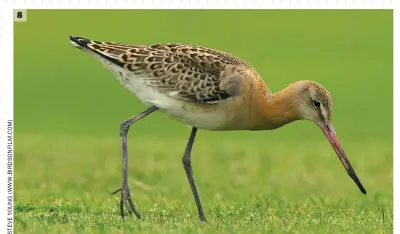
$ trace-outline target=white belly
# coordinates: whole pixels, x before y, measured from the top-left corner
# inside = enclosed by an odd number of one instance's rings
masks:
[[[146,85],[145,81],[120,67],[117,66],[106,60],[102,60],[104,66],[114,73],[120,81],[122,85],[135,94],[146,106],[156,106],[163,112],[185,124],[202,129],[211,130],[216,130],[223,126],[227,119],[225,112],[219,109],[213,108],[202,109],[199,105],[193,105],[187,101],[179,100],[159,92],[155,89]]]

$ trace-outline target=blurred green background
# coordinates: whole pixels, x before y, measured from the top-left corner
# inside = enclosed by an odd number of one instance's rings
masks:
[[[341,166],[335,154],[318,128],[311,122],[299,121],[273,131],[265,132],[214,132],[200,131],[193,153],[193,165],[205,208],[221,203],[216,194],[223,193],[228,203],[239,204],[246,198],[263,194],[267,197],[279,197],[288,202],[304,202],[312,193],[336,201],[341,199],[372,209],[385,204],[390,211],[392,203],[392,154],[393,90],[392,85],[393,55],[392,10],[29,10],[27,22],[14,24],[14,104],[16,151],[15,157],[17,217],[29,223],[29,217],[17,212],[29,205],[42,212],[43,207],[58,201],[60,192],[67,201],[86,198],[101,203],[107,198],[114,215],[119,215],[115,202],[107,193],[120,184],[119,122],[145,110],[144,106],[92,57],[70,46],[68,36],[80,36],[95,40],[142,44],[169,42],[196,44],[229,52],[246,60],[257,69],[271,91],[275,92],[298,80],[307,79],[318,81],[330,91],[333,99],[333,124],[341,142],[369,195],[363,197]],[[188,213],[196,219],[196,211],[180,160],[191,129],[160,113],[155,113],[131,127],[129,138],[130,170],[130,183],[137,179],[156,187],[150,192],[132,186],[137,199],[136,204],[145,211],[161,200],[176,202],[181,200]]]
[[[116,11],[102,10],[56,10],[46,11],[30,10],[27,23],[15,23],[15,117],[17,133],[28,132],[63,133],[97,135],[113,135],[119,131],[119,122],[145,109],[133,94],[121,87],[112,74],[104,70],[97,61],[69,45],[67,36],[74,35],[97,40],[144,44],[163,42],[175,42],[197,44],[226,51],[243,58],[253,65],[262,76],[271,90],[276,91],[297,80],[310,79],[322,83],[333,95],[333,118],[338,133],[343,140],[388,139],[392,138],[392,11],[381,11],[327,10],[321,11],[265,10],[231,11],[215,10],[206,11],[192,10],[185,11],[125,10]],[[135,126],[138,134],[151,134],[180,135],[187,132],[186,128],[158,113],[152,120]],[[317,131],[310,123],[299,122],[270,133],[262,133],[266,140],[276,139],[285,140],[289,139],[299,140],[302,134]],[[250,137],[254,134],[240,133],[224,133],[219,136],[234,135]],[[314,133],[307,136],[315,140],[321,139],[321,134]]]

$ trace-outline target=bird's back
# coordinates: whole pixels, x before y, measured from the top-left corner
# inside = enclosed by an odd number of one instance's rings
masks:
[[[94,55],[102,61],[104,65],[114,72],[124,86],[134,93],[145,103],[149,105],[156,105],[165,110],[171,115],[179,120],[190,119],[186,124],[198,124],[195,122],[215,122],[209,128],[215,128],[224,124],[227,120],[233,118],[234,112],[226,113],[227,106],[237,104],[251,87],[254,82],[258,82],[262,89],[267,90],[264,83],[254,68],[242,59],[225,52],[196,45],[164,43],[149,45],[138,45],[109,42],[100,42],[78,37],[70,37],[70,40],[80,48]],[[193,116],[187,116],[186,112],[196,113]],[[207,116],[200,117],[201,113],[207,113]],[[231,101],[236,98],[235,104]]]

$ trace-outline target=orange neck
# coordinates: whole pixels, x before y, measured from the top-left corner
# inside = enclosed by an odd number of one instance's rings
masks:
[[[296,94],[293,86],[290,86],[274,94],[269,98],[264,95],[260,95],[257,101],[258,111],[255,121],[255,129],[266,130],[273,129],[277,128],[294,121],[300,119],[300,117],[296,107]]]

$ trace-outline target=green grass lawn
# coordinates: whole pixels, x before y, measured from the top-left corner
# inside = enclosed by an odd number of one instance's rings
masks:
[[[141,231],[151,233],[156,231],[183,232],[258,232],[281,231],[307,233],[335,232],[388,233],[392,228],[392,172],[390,167],[392,159],[392,147],[388,143],[376,141],[348,144],[346,148],[360,177],[367,189],[368,195],[361,194],[340,164],[329,144],[324,142],[291,143],[275,142],[271,144],[249,141],[233,142],[200,132],[193,153],[193,166],[209,224],[200,223],[194,201],[180,159],[186,142],[185,138],[144,137],[130,136],[130,183],[135,202],[142,212],[143,220],[138,221],[133,215],[124,221],[119,217],[118,202],[119,196],[109,194],[120,186],[120,160],[118,138],[95,138],[68,136],[58,137],[38,137],[34,135],[19,136],[16,148],[16,230],[59,232],[92,230],[96,232],[109,231],[113,233]],[[372,157],[367,161],[362,161],[363,155],[380,155],[380,157]],[[20,171],[23,165],[25,172]]]
[[[392,68],[392,10],[341,11],[294,11],[290,10],[224,11],[80,11],[31,10],[26,23],[15,23],[14,113],[15,117],[15,231],[21,233],[269,233],[393,233],[393,207]],[[215,132],[199,131],[193,150],[193,168],[208,221],[205,225],[199,221],[195,204],[181,161],[190,129],[158,112],[132,126],[129,135],[129,182],[135,202],[142,213],[143,219],[138,221],[133,215],[124,221],[119,217],[118,196],[109,194],[121,185],[121,158],[119,146],[119,122],[144,110],[144,106],[94,59],[69,45],[69,34],[93,39],[147,44],[159,42],[179,42],[203,45],[230,52],[245,59],[256,68],[272,91],[276,91],[297,80],[308,79],[317,81],[330,90],[333,98],[333,124],[344,149],[369,194],[363,195],[349,177],[329,144],[316,125],[305,121],[299,121],[274,131],[262,132]]]

